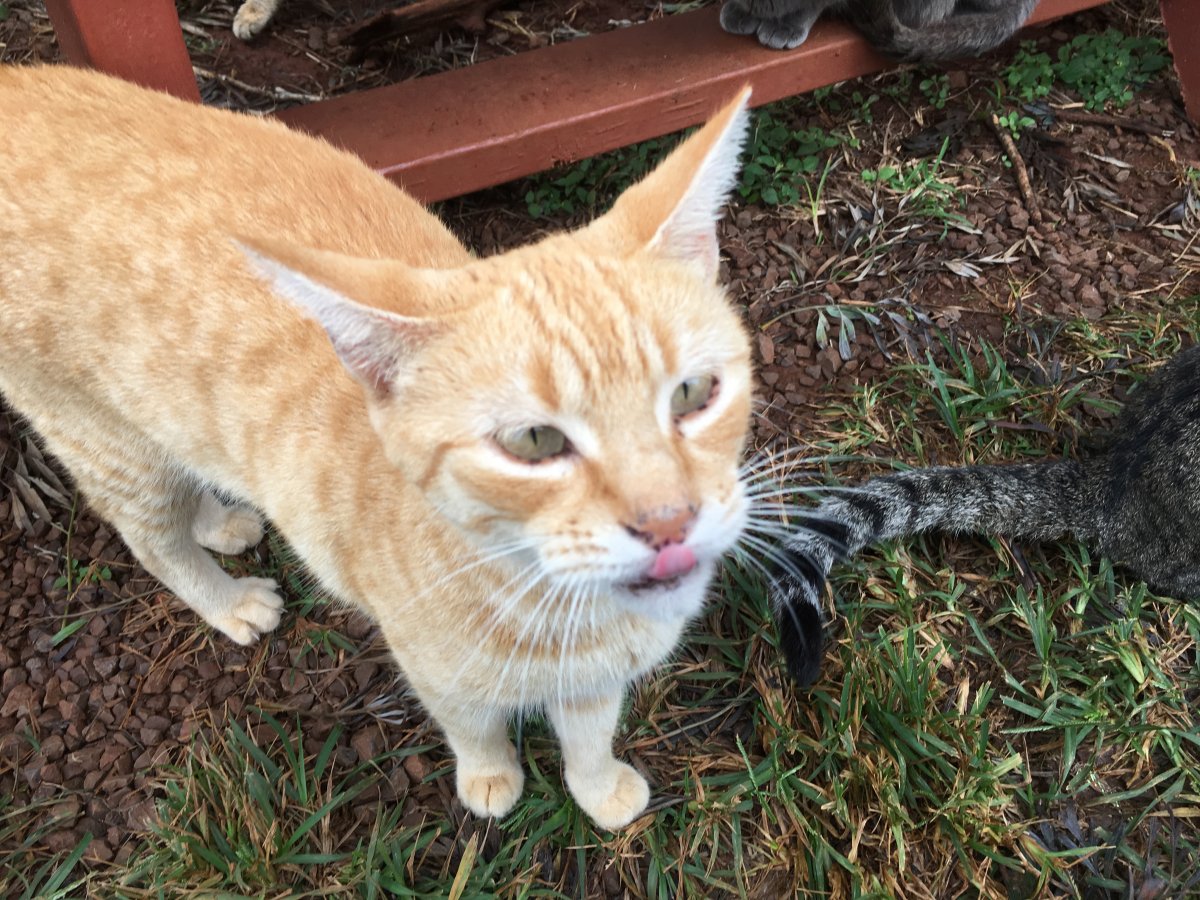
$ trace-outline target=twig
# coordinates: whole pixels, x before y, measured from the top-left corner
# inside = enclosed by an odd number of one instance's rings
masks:
[[[1054,117],[1059,120],[1075,124],[1091,124],[1114,128],[1120,128],[1149,135],[1161,137],[1165,129],[1142,122],[1109,115],[1068,109],[1054,109]]]
[[[1038,203],[1031,186],[1028,173],[1024,161],[1007,129],[1001,124],[997,115],[993,114],[991,118],[992,127],[999,141],[1011,162],[1017,184],[1032,222],[1037,225],[1043,224],[1043,217]]]
[[[276,99],[309,102],[315,102],[325,99],[319,95],[293,91],[279,87],[269,87],[252,85],[228,75],[216,72],[193,64],[193,72],[197,77],[215,80],[248,92]]]

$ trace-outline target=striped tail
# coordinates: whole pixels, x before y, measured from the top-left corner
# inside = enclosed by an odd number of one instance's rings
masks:
[[[822,654],[821,598],[824,582],[833,564],[847,559],[876,542],[934,530],[956,533],[992,533],[1034,540],[1050,540],[1071,532],[1084,539],[1094,538],[1094,526],[1085,516],[1085,473],[1081,464],[1070,459],[1057,462],[996,466],[932,467],[881,477],[824,500],[817,509],[803,518],[800,528],[781,548],[784,559],[770,586],[781,646],[790,675],[802,686],[812,683],[819,674]]]
[[[917,26],[906,25],[897,18],[893,0],[870,0],[862,13],[852,17],[856,26],[866,34],[873,45],[885,54],[899,59],[932,61],[947,60],[979,55],[998,46],[1011,37],[1029,17],[1036,5],[1036,0],[1013,0],[986,11],[955,13],[940,21]]]

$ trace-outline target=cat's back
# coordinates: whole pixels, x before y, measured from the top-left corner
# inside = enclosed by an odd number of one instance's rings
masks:
[[[200,106],[95,73],[63,66],[0,67],[0,208],[5,212],[10,236],[24,226],[32,235],[57,245],[56,232],[70,245],[100,229],[109,237],[141,234],[142,240],[187,241],[202,255],[222,255],[231,234],[281,236],[307,245],[365,256],[387,256],[430,267],[458,265],[468,256],[459,242],[418,203],[345,152],[296,133],[272,120]]]

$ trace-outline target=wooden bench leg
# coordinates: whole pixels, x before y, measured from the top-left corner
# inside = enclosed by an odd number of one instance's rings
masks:
[[[45,5],[64,54],[72,64],[91,67],[146,86],[163,90],[189,100],[199,100],[199,93],[175,9],[173,0],[45,0]]]
[[[1195,0],[1160,0],[1160,8],[1168,36],[1168,45],[1173,57],[1187,113],[1194,123],[1200,124],[1200,7]]]

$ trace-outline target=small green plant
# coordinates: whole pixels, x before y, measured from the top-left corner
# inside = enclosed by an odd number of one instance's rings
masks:
[[[1015,139],[1019,137],[1022,131],[1033,126],[1035,122],[1033,118],[1014,109],[997,116],[998,123],[1008,131]],[[1011,162],[1005,157],[1005,166],[1011,166]]]
[[[1142,86],[1166,66],[1168,61],[1162,41],[1154,37],[1125,35],[1111,28],[1100,34],[1080,35],[1059,49],[1057,62],[1054,67],[1056,76],[1067,87],[1081,96],[1089,109],[1099,109],[1110,103],[1122,108],[1132,100],[1134,90]]]
[[[922,79],[918,84],[919,89],[925,97],[927,102],[934,108],[939,110],[943,109],[948,101],[950,88],[948,75],[943,74],[933,74]]]
[[[852,344],[856,337],[855,319],[860,319],[874,326],[879,325],[879,317],[870,312],[856,307],[838,305],[828,305],[817,309],[817,322],[814,334],[818,345],[823,348],[830,345],[830,322],[836,322],[838,326],[838,346],[839,354],[843,360],[849,360],[852,355]]]
[[[330,657],[337,658],[339,651],[352,653],[357,649],[354,643],[335,629],[326,626],[310,625],[305,631],[300,649],[301,656],[311,651],[321,652]]]
[[[841,146],[845,139],[818,128],[791,129],[768,110],[760,110],[757,115],[739,190],[742,197],[751,202],[788,206],[798,205],[802,199],[816,203],[830,166],[823,158],[826,151]],[[583,160],[567,168],[528,179],[524,197],[529,215],[534,218],[569,216],[582,212],[593,214],[608,205],[614,197],[657,165],[676,145],[679,138],[667,137],[651,140]],[[820,175],[816,189],[805,183],[808,175]]]
[[[534,218],[570,215],[580,212],[593,213],[605,206],[618,194],[636,181],[663,159],[676,144],[676,139],[668,137],[653,139],[583,160],[565,169],[532,178],[524,197],[529,215]]]
[[[799,204],[803,196],[811,203],[819,196],[828,168],[821,165],[824,152],[842,145],[842,139],[819,128],[793,130],[766,111],[760,111],[756,121],[747,162],[743,169],[739,193],[750,202],[761,202],[771,205],[793,206]],[[801,185],[807,187],[807,176],[822,172],[816,192],[806,188],[806,195],[801,194]]]
[[[1055,74],[1050,55],[1037,50],[1037,44],[1033,41],[1024,41],[1003,74],[1002,78],[1009,94],[1026,103],[1033,102],[1044,97],[1049,93]]]
[[[10,9],[6,3],[0,3],[0,22],[6,21],[10,15]]]
[[[962,198],[957,188],[940,179],[939,170],[949,143],[948,137],[943,143],[938,155],[931,160],[917,160],[905,165],[885,165],[878,168],[862,170],[861,177],[864,183],[881,187],[891,192],[902,196],[902,203],[915,213],[944,222],[960,221],[962,216],[948,208],[950,204],[961,205]]]
[[[1002,76],[1003,85],[1009,95],[1025,103],[1033,102],[1046,96],[1056,81],[1082,98],[1089,109],[1098,109],[1110,104],[1121,107],[1131,102],[1134,92],[1165,67],[1168,61],[1162,41],[1154,37],[1125,35],[1111,28],[1101,33],[1080,35],[1060,47],[1054,59],[1046,53],[1038,51],[1035,42],[1025,41]]]
[[[859,120],[866,124],[873,124],[873,117],[872,106],[880,99],[879,95],[874,93],[868,94],[858,91],[854,91],[851,95],[851,100],[856,108],[856,115]]]
[[[54,585],[56,589],[66,588],[69,592],[80,586],[90,584],[98,584],[103,581],[110,581],[112,577],[111,569],[95,562],[88,563],[72,558],[68,558],[66,571],[55,579]]]

